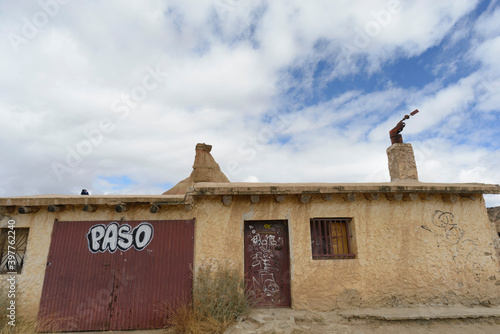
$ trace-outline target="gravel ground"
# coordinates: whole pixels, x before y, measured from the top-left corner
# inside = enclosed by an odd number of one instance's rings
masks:
[[[294,310],[285,308],[261,309],[255,309],[247,316],[241,318],[228,330],[223,334],[304,334],[308,333],[383,334],[425,334],[429,333],[450,334],[500,334],[500,308],[488,308],[484,307],[470,308],[463,307],[459,308],[445,307],[446,308],[380,309],[364,309],[335,311],[327,312]],[[100,334],[104,333],[123,334],[165,334],[167,330],[142,330],[138,331],[88,332],[84,334]]]

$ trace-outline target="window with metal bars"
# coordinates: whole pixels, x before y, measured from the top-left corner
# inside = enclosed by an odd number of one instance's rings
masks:
[[[313,259],[331,259],[354,258],[353,245],[351,226],[351,218],[314,218],[310,220],[312,255]]]
[[[15,228],[11,230],[10,228],[2,228],[0,231],[0,244],[1,248],[0,263],[0,274],[3,274],[12,272],[21,273],[24,261],[25,252],[26,252],[29,228]]]

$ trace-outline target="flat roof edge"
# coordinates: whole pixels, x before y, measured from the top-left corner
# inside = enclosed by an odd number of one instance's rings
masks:
[[[207,183],[196,183],[191,190],[193,195],[251,195],[306,194],[367,193],[420,193],[449,194],[500,194],[500,185],[477,183],[445,184],[447,183],[423,183],[416,181],[411,182],[369,183]]]
[[[0,198],[0,206],[38,206],[61,205],[107,205],[130,204],[149,204],[174,205],[185,204],[185,195],[37,195],[35,196],[26,196],[16,197]]]
[[[338,194],[361,193],[418,193],[441,194],[500,194],[500,185],[476,183],[451,184],[437,183],[423,183],[415,181],[413,182],[366,183],[213,183],[205,182],[196,184],[188,189],[187,193],[182,195],[42,195],[0,198],[0,207],[11,206],[38,206],[61,205],[113,205],[124,204],[179,205],[191,203],[188,197],[192,196],[237,195],[276,195],[299,194]]]

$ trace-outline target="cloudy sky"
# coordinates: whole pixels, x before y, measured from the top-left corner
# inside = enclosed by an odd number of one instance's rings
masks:
[[[212,154],[231,181],[288,182],[389,182],[386,149],[390,144],[388,132],[402,117],[417,108],[421,111],[408,121],[402,137],[414,147],[420,182],[469,182],[500,183],[500,126],[500,1],[461,0],[302,1],[186,0],[158,1],[94,1],[44,0],[36,1],[0,1],[0,139],[2,162],[0,166],[0,197],[39,194],[78,194],[85,187],[93,194],[160,194],[190,174],[197,142],[213,145]],[[500,205],[500,195],[487,197],[487,206]]]

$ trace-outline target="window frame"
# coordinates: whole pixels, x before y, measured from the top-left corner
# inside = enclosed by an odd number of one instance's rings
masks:
[[[330,218],[310,218],[310,225],[311,249],[312,260],[339,259],[352,259],[356,258],[356,254],[354,250],[354,244],[353,225],[352,218],[346,217],[338,217]],[[339,243],[339,239],[342,245],[342,252],[340,252]],[[336,224],[333,228],[332,224]],[[345,248],[347,248],[347,252],[345,252]],[[335,230],[335,235],[332,231]]]
[[[29,235],[29,228],[23,228],[25,227],[17,228],[10,229],[12,228],[0,228],[0,275],[6,275],[4,274],[14,273],[21,274],[23,271]],[[8,267],[8,249],[9,231],[15,231],[15,245],[9,245],[14,247],[14,252],[16,260],[16,269],[11,271]]]

